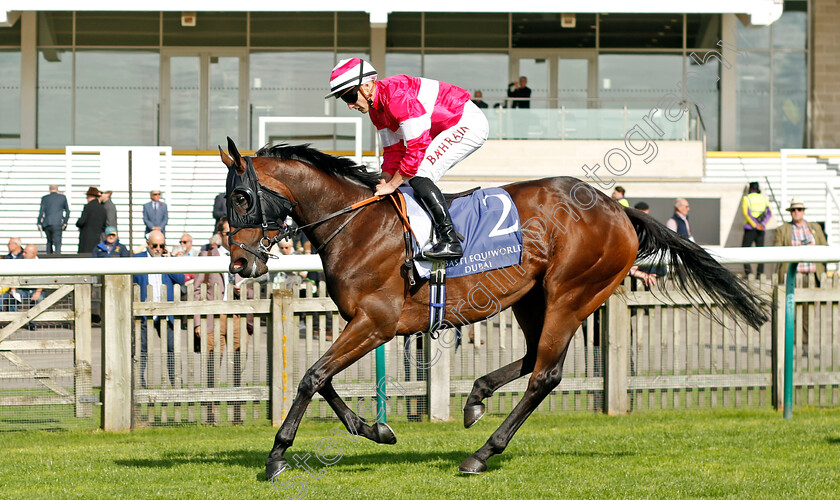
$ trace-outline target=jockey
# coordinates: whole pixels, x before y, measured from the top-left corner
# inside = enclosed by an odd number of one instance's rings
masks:
[[[376,195],[387,195],[407,181],[432,218],[437,238],[435,245],[422,255],[430,259],[458,259],[464,254],[443,196],[435,183],[451,168],[481,146],[488,137],[489,127],[486,117],[470,99],[469,92],[453,85],[429,79],[398,75],[377,81],[377,72],[368,62],[358,58],[341,60],[331,73],[329,98],[334,96],[343,100],[350,108],[369,115],[378,132],[384,148],[383,177],[376,189]]]

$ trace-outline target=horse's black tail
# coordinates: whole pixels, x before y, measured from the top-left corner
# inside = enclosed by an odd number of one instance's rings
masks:
[[[692,300],[710,307],[703,298],[704,293],[715,303],[734,316],[742,317],[750,326],[757,328],[769,319],[768,310],[770,302],[764,295],[754,292],[747,283],[726,269],[697,244],[679,235],[648,215],[635,209],[625,207],[625,212],[631,220],[639,239],[638,259],[651,258],[660,266],[665,264],[669,265],[669,277],[675,280],[682,291]]]

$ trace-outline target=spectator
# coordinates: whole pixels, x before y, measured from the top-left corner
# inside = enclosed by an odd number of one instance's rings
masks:
[[[688,213],[690,209],[690,204],[685,198],[677,198],[674,203],[675,210],[673,216],[665,223],[668,228],[693,242],[694,238],[691,232],[688,217]]]
[[[5,259],[20,259],[24,258],[23,251],[20,238],[16,237],[9,238],[9,240],[7,245],[10,253],[3,257]]]
[[[201,250],[193,247],[193,240],[192,236],[188,233],[184,233],[180,239],[180,247],[175,256],[179,256],[177,253],[181,254],[183,256],[187,256],[192,257],[199,256]]]
[[[488,108],[488,104],[487,103],[483,101],[482,96],[483,97],[482,91],[478,90],[477,89],[474,93],[472,101],[478,108],[484,109]]]
[[[150,193],[151,201],[143,205],[143,218],[146,228],[147,238],[149,233],[155,230],[159,231],[165,235],[165,228],[168,222],[168,211],[166,203],[161,201],[161,190],[152,190]]]
[[[75,224],[80,230],[78,250],[78,254],[91,254],[93,250],[100,241],[101,235],[105,228],[106,212],[104,207],[99,201],[100,191],[95,187],[91,186],[86,193],[87,199],[87,203],[83,210],[82,215]]]
[[[69,220],[70,211],[66,197],[58,192],[58,187],[55,183],[49,186],[49,194],[42,197],[38,219],[37,223],[39,230],[43,230],[46,236],[46,253],[51,254],[61,252],[61,248],[62,234],[66,227]]]
[[[650,210],[650,209],[649,205],[645,202],[644,201],[640,201],[634,205],[634,208],[646,214],[649,214]]]
[[[172,301],[174,296],[174,284],[184,285],[184,274],[149,274],[147,275],[133,275],[133,282],[140,286],[140,299],[145,302],[147,298],[147,286],[152,284],[152,296],[150,301],[156,302],[167,301]],[[167,330],[167,367],[171,385],[175,386],[174,345],[174,316],[163,317],[154,315],[152,319],[155,330],[161,335],[161,329],[165,323]],[[164,234],[158,230],[152,230],[148,236],[147,245],[148,250],[138,254],[133,257],[148,257],[157,258],[168,257],[168,252],[166,248]],[[146,388],[145,372],[147,361],[147,318],[141,318],[141,387]],[[162,291],[162,286],[165,286],[165,291]],[[161,295],[165,293],[165,298]]]
[[[791,213],[791,222],[785,222],[776,229],[775,240],[775,246],[800,246],[827,245],[826,237],[822,228],[818,223],[805,221],[805,204],[800,200],[793,197],[787,210]],[[797,273],[804,274],[814,274],[818,284],[819,278],[825,271],[825,265],[821,263],[799,263],[797,267]],[[789,264],[783,263],[779,265],[778,273],[779,283],[784,283]]]
[[[106,215],[106,221],[105,223],[106,227],[109,226],[117,227],[117,211],[116,207],[111,198],[113,191],[105,191],[100,194],[99,200],[105,209]]]
[[[511,108],[517,108],[526,109],[530,108],[531,89],[527,85],[527,78],[524,76],[520,76],[518,82],[511,82],[508,87],[507,96],[512,99],[512,103]]]
[[[104,232],[105,236],[105,240],[97,245],[92,252],[92,257],[97,258],[124,257],[130,257],[129,249],[119,242],[116,226],[107,226]]]
[[[215,234],[220,237],[220,242],[224,243],[224,248],[227,248],[229,241],[229,237],[230,231],[229,224],[228,220],[226,216],[222,216],[216,226],[215,230]],[[211,249],[212,241],[212,237],[210,242],[202,246],[200,250],[203,252]]]
[[[625,189],[621,186],[616,186],[612,194],[612,198],[616,200],[619,204],[625,207],[629,207],[629,203],[625,197]]]
[[[226,210],[226,201],[225,192],[217,194],[214,201],[213,216],[215,220],[215,224],[214,228],[218,225],[222,217],[225,217],[227,213]]]
[[[757,247],[763,247],[764,243],[766,226],[772,215],[770,204],[764,195],[760,191],[758,182],[750,182],[748,189],[748,194],[742,198],[742,211],[745,218],[744,232],[742,242],[742,247],[751,247],[754,242]],[[751,265],[745,262],[744,267],[745,275],[751,275]],[[760,275],[764,273],[764,264],[760,263],[757,266],[757,274]]]

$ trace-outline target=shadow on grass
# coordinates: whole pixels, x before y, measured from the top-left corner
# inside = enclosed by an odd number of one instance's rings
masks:
[[[556,456],[578,457],[585,458],[616,458],[629,457],[638,455],[637,453],[628,451],[584,451],[577,450],[573,451],[550,451],[546,453]]]
[[[333,465],[327,466],[321,464],[312,449],[290,449],[286,454],[286,458],[293,467],[292,471],[300,469],[294,457],[299,456],[299,461],[306,461],[307,465],[314,468],[327,467],[338,472],[360,472],[373,470],[386,465],[423,465],[442,472],[451,472],[457,475],[457,467],[470,453],[466,451],[462,452],[418,452],[412,451],[402,452],[384,451],[346,455]],[[178,453],[171,453],[159,458],[122,459],[113,461],[116,465],[134,468],[151,468],[170,469],[179,465],[194,464],[215,464],[227,466],[238,466],[259,469],[259,473],[255,475],[256,480],[265,481],[264,463],[269,450],[240,450],[221,451],[210,455],[199,456],[194,454]],[[500,466],[513,457],[503,455],[492,458],[495,466]]]
[[[840,445],[840,436],[831,436],[826,439],[826,440],[828,444],[836,445]]]

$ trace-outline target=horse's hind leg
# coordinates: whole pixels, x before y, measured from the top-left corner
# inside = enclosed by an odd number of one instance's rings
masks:
[[[476,380],[464,406],[464,427],[469,428],[484,416],[485,408],[483,401],[501,387],[512,381],[533,371],[536,358],[537,347],[539,336],[543,326],[545,309],[543,292],[541,288],[535,288],[513,306],[513,312],[524,334],[526,341],[526,353],[524,357],[492,372]]]
[[[368,425],[354,412],[348,407],[336,392],[332,384],[330,379],[319,392],[319,393],[327,402],[345,426],[350,434],[362,436],[375,442],[381,444],[395,444],[397,440],[392,428],[383,422],[378,422],[373,425]]]
[[[525,393],[514,409],[501,425],[481,448],[465,460],[459,467],[459,472],[477,474],[487,470],[486,462],[489,457],[503,452],[517,430],[550,392],[560,383],[562,375],[562,367],[568,347],[578,325],[571,318],[564,321],[557,321],[553,327],[554,333],[544,331],[540,340],[536,363]],[[572,316],[566,312],[567,319]]]

